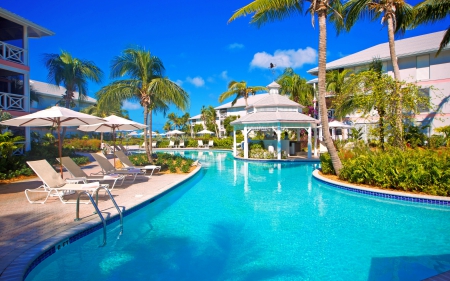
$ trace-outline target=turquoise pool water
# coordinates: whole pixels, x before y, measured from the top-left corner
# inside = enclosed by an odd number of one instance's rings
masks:
[[[250,163],[234,160],[230,152],[204,152],[200,155],[186,151],[185,156],[199,158],[204,165],[204,169],[196,176],[175,190],[135,213],[124,218],[124,234],[118,238],[118,223],[108,226],[108,244],[101,249],[102,230],[79,240],[48,258],[29,274],[27,280],[420,280],[450,269],[450,207],[428,206],[373,197],[336,189],[311,178],[314,164],[276,163]]]

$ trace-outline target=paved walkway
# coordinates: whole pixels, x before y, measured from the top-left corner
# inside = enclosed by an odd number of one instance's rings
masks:
[[[93,213],[93,206],[89,204],[80,204],[80,215],[81,221],[75,222],[76,204],[62,204],[58,197],[50,197],[45,204],[30,204],[25,197],[24,190],[28,188],[32,189],[42,185],[38,177],[30,180],[8,184],[0,185],[0,280],[21,280],[25,269],[30,262],[39,255],[41,251],[55,242],[74,229],[79,229],[100,221],[98,215]],[[130,180],[126,180],[122,186],[115,186],[111,193],[119,206],[124,209],[128,209],[161,193],[189,177],[187,174],[157,174],[149,178],[145,176],[138,176],[133,184]],[[108,196],[103,196],[104,192],[99,192],[99,208],[106,219],[117,214],[117,212]],[[99,171],[100,167],[94,162],[83,168],[87,174]],[[64,171],[64,178],[71,176]],[[76,199],[76,195],[71,195],[72,199]]]

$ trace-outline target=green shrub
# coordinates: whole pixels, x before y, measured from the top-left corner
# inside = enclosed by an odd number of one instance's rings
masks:
[[[181,166],[181,171],[184,173],[188,173],[190,169],[191,165],[190,165],[187,163],[185,163],[185,164]]]
[[[321,169],[322,173],[327,174],[335,174],[335,173],[331,160],[330,154],[328,153],[324,153],[320,155],[321,167]]]

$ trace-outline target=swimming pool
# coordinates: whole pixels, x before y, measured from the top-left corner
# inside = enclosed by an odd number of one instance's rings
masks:
[[[236,161],[229,152],[202,152],[184,151],[185,156],[199,158],[204,165],[204,169],[183,185],[140,210],[124,218],[124,234],[119,237],[118,223],[108,226],[108,244],[101,249],[102,232],[98,231],[77,241],[48,258],[32,271],[26,280],[394,280],[420,280],[450,269],[450,208],[397,201],[364,195],[334,188],[315,180],[311,176],[315,164],[283,163],[259,163]]]

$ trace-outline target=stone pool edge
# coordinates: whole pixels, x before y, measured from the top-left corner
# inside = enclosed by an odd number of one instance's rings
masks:
[[[410,202],[418,203],[423,204],[436,205],[450,207],[450,197],[446,197],[427,195],[414,194],[385,190],[368,188],[345,183],[334,181],[320,175],[318,168],[312,172],[312,177],[319,181],[327,184],[333,187],[349,191],[368,195],[378,197]]]

